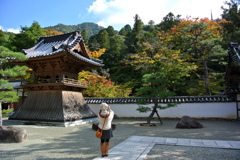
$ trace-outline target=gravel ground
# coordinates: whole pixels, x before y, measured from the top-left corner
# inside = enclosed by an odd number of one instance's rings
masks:
[[[240,158],[240,150],[221,149],[217,148],[209,148],[195,147],[177,146],[159,145],[155,145],[153,149],[151,150],[146,158],[148,160],[239,160]]]
[[[100,154],[99,147],[99,139],[95,138],[95,131],[92,130],[92,123],[71,127],[38,126],[32,125],[21,125],[4,120],[2,125],[14,125],[26,129],[29,139],[22,143],[0,143],[0,159],[9,160],[45,160],[50,159],[67,160],[92,159],[96,157]],[[116,124],[117,129],[113,132],[114,136],[111,140],[111,147],[113,147],[132,136],[150,136],[157,137],[180,138],[196,139],[240,141],[240,121],[214,120],[197,120],[206,127],[201,129],[180,129],[174,128],[179,120],[171,120],[163,119],[163,125],[155,127],[146,127],[140,126],[141,123],[145,123],[147,119],[114,119],[112,123]],[[187,156],[190,151],[181,146],[166,146],[168,145],[160,146],[156,145],[149,154],[148,159],[156,157],[160,155],[162,156],[165,154],[158,154],[161,152],[171,151],[172,153],[179,148],[182,150],[186,150],[188,152],[178,151],[180,155],[182,154]],[[202,155],[203,159],[210,149],[193,147],[190,149],[196,149],[193,153]],[[169,154],[168,159],[175,159],[173,154]],[[200,158],[199,156],[187,158],[190,159],[195,159]],[[227,150],[229,154],[235,150]],[[220,154],[223,151],[219,149],[215,150],[220,150]]]

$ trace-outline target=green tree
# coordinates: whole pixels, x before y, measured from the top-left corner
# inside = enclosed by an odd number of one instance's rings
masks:
[[[144,106],[145,102],[138,102],[141,104],[138,109],[140,112],[144,112],[151,111],[151,113],[148,118],[147,123],[150,123],[155,113],[158,115],[157,109],[163,109],[175,106],[175,103],[168,103],[167,106],[160,105],[157,99],[158,97],[165,98],[171,96],[175,94],[172,89],[172,85],[184,77],[190,76],[190,72],[196,69],[196,65],[194,63],[190,63],[186,61],[185,57],[180,54],[179,50],[172,50],[164,40],[160,40],[160,36],[157,41],[154,36],[154,39],[149,40],[143,43],[144,49],[139,53],[132,56],[133,60],[132,64],[136,67],[137,70],[141,70],[143,75],[142,80],[142,85],[138,90],[137,88],[138,94],[142,97],[148,97],[153,99],[154,106],[152,108]],[[160,117],[158,116],[161,123],[162,123]]]
[[[107,31],[105,29],[101,31],[100,31],[98,35],[98,43],[100,44],[101,48],[109,49],[110,45],[110,43],[109,39],[110,39]]]
[[[129,46],[130,48],[130,52],[132,53],[136,53],[140,51],[141,49],[141,41],[143,33],[143,23],[140,18],[139,15],[136,14],[134,18],[134,24],[130,37],[130,42],[129,40],[130,44]]]
[[[88,33],[86,29],[83,29],[81,32],[81,34],[86,45],[87,43],[88,45],[88,39],[87,35]]]
[[[227,20],[221,23],[223,27],[224,30],[223,35],[226,42],[229,41],[236,42],[240,42],[240,12],[239,7],[240,1],[238,0],[230,0],[228,3],[227,1],[224,3],[228,5],[228,8],[225,8],[222,6],[223,11],[222,18]]]
[[[3,31],[1,29],[0,32],[0,46],[6,46],[7,42],[7,38]]]
[[[108,26],[108,28],[106,29],[108,33],[109,36],[111,37],[117,34],[115,33],[117,32],[115,32],[113,27],[112,26]]]
[[[102,46],[98,43],[97,36],[98,35],[93,35],[95,36],[91,36],[88,41],[90,51],[91,50],[92,51],[96,51],[100,49],[101,47]]]
[[[0,112],[2,111],[1,103],[6,102],[16,102],[18,99],[17,93],[14,91],[12,86],[8,81],[9,78],[12,77],[21,77],[25,75],[26,73],[27,67],[25,66],[20,66],[14,65],[16,66],[11,66],[8,64],[10,59],[10,58],[16,60],[25,60],[27,59],[25,55],[21,53],[15,52],[13,52],[6,48],[7,47],[0,46]],[[1,121],[0,125],[2,125],[2,113],[0,113],[0,122]]]
[[[124,60],[126,56],[126,52],[125,52],[127,47],[124,42],[124,39],[119,35],[115,35],[110,38],[110,46],[106,53],[101,56],[101,60],[102,58],[105,63],[104,69],[109,69],[109,72],[111,76],[111,78],[114,82],[122,84],[122,83],[126,83],[125,82],[126,75],[124,73],[123,65],[124,67],[125,65]]]
[[[169,30],[180,22],[180,19],[181,15],[179,15],[175,16],[172,12],[170,12],[164,17],[163,18],[163,19],[159,25],[158,23],[157,27],[159,28],[159,30],[163,31],[167,31]]]
[[[37,43],[38,37],[42,36],[46,36],[44,29],[42,29],[38,22],[33,22],[31,26],[32,27],[22,27],[21,29],[21,33],[17,34],[16,35],[11,41],[11,50],[19,52],[22,51],[23,48],[29,48],[33,46]]]
[[[123,36],[127,35],[127,30],[126,32],[125,28],[123,28],[119,31],[119,35]]]

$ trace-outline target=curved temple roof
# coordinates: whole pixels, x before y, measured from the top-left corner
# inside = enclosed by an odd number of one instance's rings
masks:
[[[23,49],[23,51],[26,55],[27,57],[31,59],[31,58],[44,57],[54,55],[64,51],[66,51],[81,60],[92,64],[98,66],[103,66],[102,61],[91,58],[87,53],[83,42],[82,36],[80,35],[79,31],[74,31],[76,32],[72,32],[65,34],[53,36],[43,37],[39,37],[37,44],[32,47],[28,49]],[[73,51],[78,44],[79,44],[82,51],[81,54]]]

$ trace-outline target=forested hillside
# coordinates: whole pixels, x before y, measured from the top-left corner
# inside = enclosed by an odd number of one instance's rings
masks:
[[[159,96],[165,97],[175,95],[179,96],[214,95],[219,94],[224,90],[231,85],[226,83],[224,79],[227,67],[227,50],[229,41],[240,42],[240,12],[238,8],[237,0],[233,0],[227,4],[229,8],[223,8],[223,12],[222,19],[214,20],[194,18],[186,18],[179,15],[175,15],[171,12],[166,15],[158,25],[153,20],[146,24],[142,22],[140,15],[135,15],[133,27],[127,24],[118,32],[111,25],[106,28],[102,28],[92,23],[83,23],[79,25],[73,25],[69,26],[61,24],[52,27],[42,28],[36,21],[29,27],[23,27],[21,33],[17,34],[7,34],[0,30],[0,45],[8,48],[13,51],[20,51],[24,48],[31,48],[37,41],[39,35],[44,36],[52,35],[70,32],[80,29],[89,53],[91,57],[103,60],[104,65],[101,69],[88,72],[83,72],[79,74],[79,79],[89,82],[90,88],[84,91],[84,96],[105,97],[142,96],[146,95]]]
[[[44,29],[54,29],[59,32],[66,33],[72,32],[78,30],[82,30],[86,29],[87,33],[87,37],[89,37],[95,34],[99,34],[98,33],[101,29],[105,29],[103,27],[99,26],[95,23],[85,22],[86,23],[82,23],[77,25],[70,25],[58,24],[54,26],[45,27]]]

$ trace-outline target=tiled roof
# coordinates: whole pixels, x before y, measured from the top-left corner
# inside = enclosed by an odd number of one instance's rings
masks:
[[[230,102],[234,101],[234,99],[228,96],[223,95],[219,95],[217,96],[184,96],[180,97],[162,98],[157,98],[158,102],[161,103],[169,103],[173,102],[186,103],[197,103],[222,102]],[[85,97],[85,101],[90,104],[95,104],[106,103],[113,104],[120,103],[118,104],[131,103],[138,103],[136,102],[140,100],[144,100],[148,103],[153,103],[153,98],[149,98],[131,97],[113,98],[89,98]]]
[[[14,89],[21,89],[22,87],[20,86],[26,84],[26,81],[23,81],[17,80],[15,81],[9,81],[10,85],[11,83]]]
[[[230,42],[229,48],[230,46],[229,51],[230,49],[229,55],[232,61],[232,63],[237,64],[235,65],[240,65],[240,56],[239,51],[240,45],[239,47],[238,43],[234,42]]]
[[[98,60],[96,60],[87,55],[85,56],[79,54],[72,51],[70,50],[73,49],[81,40],[83,41],[82,37],[79,32],[79,31],[69,33],[60,35],[44,37],[40,37],[36,45],[28,49],[23,49],[24,52],[28,58],[32,58],[43,57],[52,55],[57,54],[63,51],[67,51],[71,54],[80,59],[86,62],[99,66],[103,66],[102,61]]]

